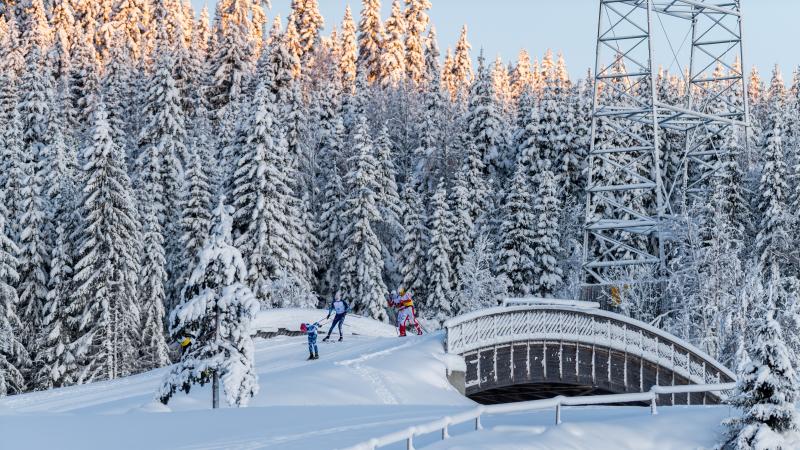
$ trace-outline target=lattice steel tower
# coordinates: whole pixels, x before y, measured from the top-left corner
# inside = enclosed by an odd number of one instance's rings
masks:
[[[744,135],[749,120],[746,83],[743,73],[742,18],[739,1],[667,0],[600,0],[597,42],[591,146],[588,159],[587,207],[584,240],[584,299],[615,295],[615,290],[642,280],[665,281],[667,274],[666,253],[671,241],[679,238],[687,217],[687,206],[695,199],[702,199],[710,179],[733,150],[726,139],[733,133]],[[668,82],[660,72],[655,59],[660,52],[673,58],[671,67],[678,66],[680,97],[668,99],[670,90],[661,88]],[[673,43],[668,32],[682,27],[686,29],[682,44]],[[665,21],[679,25],[665,27]]]

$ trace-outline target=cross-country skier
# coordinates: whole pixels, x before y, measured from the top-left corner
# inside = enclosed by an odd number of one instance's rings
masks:
[[[399,288],[399,295],[394,293],[390,298],[391,306],[397,309],[397,326],[401,337],[406,336],[406,327],[412,323],[418,335],[422,335],[422,330],[416,318],[413,300],[410,293],[406,292],[404,288]]]
[[[308,343],[309,355],[308,360],[313,360],[319,358],[318,352],[317,341],[317,336],[318,330],[321,326],[319,322],[315,322],[313,323],[305,323],[301,324],[301,330],[307,334],[308,339]]]
[[[329,319],[331,314],[335,312],[334,318],[327,335],[323,340],[323,342],[328,341],[335,327],[338,325],[339,337],[339,341],[343,341],[342,327],[346,316],[350,309],[348,303],[341,299],[341,295],[337,293],[329,308],[327,319]]]

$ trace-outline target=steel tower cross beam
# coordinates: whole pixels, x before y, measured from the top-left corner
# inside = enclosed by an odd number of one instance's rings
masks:
[[[692,0],[600,0],[597,32],[591,148],[588,157],[588,174],[583,268],[585,275],[583,298],[601,298],[626,285],[646,280],[664,281],[668,275],[665,246],[676,237],[676,231],[691,195],[702,195],[704,188],[732,150],[725,136],[748,126],[747,91],[743,71],[742,26],[739,0],[716,1]],[[655,55],[666,50],[653,44],[657,23],[666,34],[662,19],[678,19],[687,26],[691,49],[682,71],[684,95],[678,99],[666,99],[659,86],[666,81],[655,65]],[[679,59],[672,44],[668,42],[671,55]],[[675,146],[676,136],[683,144]],[[673,143],[667,146],[665,136]]]

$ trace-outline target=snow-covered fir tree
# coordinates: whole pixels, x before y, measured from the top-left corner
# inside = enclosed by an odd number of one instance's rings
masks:
[[[428,247],[428,233],[424,205],[412,182],[408,182],[403,192],[403,203],[404,207],[403,226],[405,231],[403,245],[400,255],[400,261],[403,287],[414,295],[418,299],[423,300],[427,297],[428,285],[425,268],[427,256],[426,251]]]
[[[344,127],[341,117],[336,117],[333,130],[324,139],[320,153],[322,168],[323,185],[321,186],[318,240],[320,244],[319,255],[320,267],[323,271],[320,282],[322,288],[320,294],[333,294],[339,285],[339,261],[338,257],[342,249],[342,238],[343,224],[341,211],[344,205],[346,194],[340,167],[344,143]]]
[[[497,276],[494,272],[494,268],[496,252],[493,247],[493,243],[485,233],[475,237],[474,244],[467,254],[458,272],[459,286],[454,295],[454,309],[457,314],[464,314],[482,308],[498,306],[507,292],[507,284],[506,279],[503,275]]]
[[[281,127],[276,122],[278,114],[275,96],[268,82],[261,82],[251,104],[252,115],[245,129],[244,143],[233,183],[235,243],[240,248],[249,268],[247,280],[257,299],[265,305],[279,305],[282,299],[273,298],[269,288],[271,282],[291,271],[292,266],[291,257],[293,249],[288,234],[292,226],[286,212],[293,204],[286,174],[281,168],[288,161],[287,146]]]
[[[44,69],[44,59],[36,43],[32,43],[26,56],[26,69],[21,81],[21,96],[18,108],[22,129],[22,168],[24,175],[23,182],[20,187],[18,210],[16,210],[18,227],[17,244],[19,248],[17,271],[19,275],[17,290],[19,299],[18,314],[21,320],[27,325],[22,338],[29,352],[35,356],[39,346],[35,331],[42,325],[42,310],[46,301],[49,252],[45,227],[46,215],[44,200],[44,178],[45,164],[44,157],[51,140],[49,125],[52,101],[48,98],[52,88],[49,78],[49,73]]]
[[[221,381],[227,403],[232,406],[247,406],[249,400],[259,391],[258,380],[254,367],[254,348],[250,332],[250,324],[259,309],[259,304],[247,285],[248,272],[242,255],[233,244],[232,233],[232,208],[224,205],[221,200],[214,211],[214,228],[195,259],[191,275],[182,293],[182,301],[169,317],[170,333],[176,340],[191,339],[180,360],[166,376],[158,394],[165,405],[178,390],[188,393],[194,384],[204,385],[211,382],[214,395],[213,407],[218,407],[219,385]]]
[[[561,269],[557,263],[562,254],[559,241],[558,214],[560,205],[555,176],[550,170],[545,169],[539,173],[536,181],[537,191],[534,197],[533,210],[533,215],[535,219],[534,258],[536,270],[536,277],[532,293],[541,297],[553,297],[561,286],[563,281]]]
[[[14,286],[18,280],[16,255],[18,251],[14,243],[8,236],[6,217],[8,213],[2,201],[0,201],[0,397],[8,395],[21,393],[26,390],[26,382],[23,373],[31,363],[29,355],[19,336],[23,326],[16,313],[18,298]],[[3,200],[2,190],[0,192],[0,200]]]
[[[545,283],[537,283],[538,270],[537,250],[542,250],[543,237],[537,233],[545,230],[539,226],[538,222],[542,220],[543,207],[548,208],[552,206],[552,198],[547,205],[535,203],[540,217],[535,217],[532,202],[531,187],[526,176],[526,168],[524,164],[518,163],[508,191],[504,200],[500,233],[502,238],[498,254],[499,266],[497,272],[507,279],[507,291],[513,295],[524,296],[534,294],[534,286],[544,287]],[[540,191],[541,194],[548,195],[548,192]],[[543,198],[540,202],[547,202]],[[552,288],[548,291],[552,294]]]
[[[484,174],[491,180],[496,181],[502,174],[503,164],[501,160],[502,145],[501,122],[495,101],[495,97],[489,70],[481,53],[478,60],[478,75],[471,88],[469,102],[469,114],[467,120],[470,134],[477,149],[480,153],[484,169]]]
[[[450,68],[447,87],[453,99],[463,97],[473,80],[472,60],[470,54],[471,46],[467,39],[467,26],[463,25],[460,36],[456,45]]]
[[[772,262],[783,263],[787,262],[790,241],[789,234],[792,221],[788,207],[789,195],[789,176],[787,164],[784,153],[783,135],[784,131],[784,121],[781,113],[782,105],[775,94],[775,100],[770,105],[765,131],[763,146],[764,150],[764,164],[761,177],[758,209],[761,217],[759,230],[756,240],[756,250],[759,263],[766,269]]]
[[[343,248],[339,256],[340,272],[340,283],[339,292],[343,298],[350,301],[354,312],[368,316],[378,320],[387,320],[387,313],[383,299],[387,291],[383,278],[383,262],[381,244],[374,230],[376,225],[381,219],[376,200],[379,187],[377,180],[379,167],[373,155],[373,148],[366,118],[361,115],[357,120],[353,138],[354,154],[348,160],[349,171],[345,177],[345,184],[349,192],[343,210]]]
[[[324,27],[324,19],[319,11],[318,0],[293,0],[291,5],[292,9],[292,15],[290,20],[294,22],[299,34],[299,47],[300,51],[299,56],[301,60],[312,54],[319,41],[321,32]]]
[[[83,196],[80,207],[82,222],[73,279],[75,286],[69,308],[70,316],[75,318],[70,325],[76,329],[75,352],[80,367],[76,375],[77,384],[129,375],[135,368],[139,338],[139,308],[136,296],[137,292],[138,258],[136,254],[139,224],[136,219],[135,202],[121,149],[112,139],[104,107],[101,102],[95,109],[91,144],[84,149],[82,156],[85,161],[83,179]]]
[[[379,0],[362,0],[362,6],[361,17],[358,29],[358,45],[359,49],[358,56],[358,63],[359,71],[363,72],[368,82],[372,83],[379,79],[381,71],[381,51],[384,32],[380,16],[381,6]]]
[[[406,69],[405,65],[406,61],[405,48],[403,40],[406,33],[406,26],[405,19],[400,4],[400,0],[393,0],[391,14],[384,24],[384,36],[381,43],[379,79],[383,87],[396,87],[404,80],[406,73]]]
[[[431,2],[428,0],[406,0],[407,7],[405,11],[406,32],[405,41],[405,63],[406,79],[413,84],[420,84],[423,80],[426,72],[425,61],[426,39],[424,35],[430,21],[427,12],[431,7]]]
[[[798,419],[794,404],[797,400],[798,390],[796,375],[784,341],[785,334],[775,317],[776,313],[776,306],[773,299],[774,291],[769,287],[765,290],[756,282],[754,291],[747,293],[751,299],[751,304],[756,314],[747,331],[747,353],[750,361],[740,371],[735,395],[731,400],[732,405],[741,411],[741,416],[727,422],[730,434],[728,445],[732,448],[737,449],[774,448],[787,448],[784,439],[785,433],[798,430]]]
[[[358,43],[356,39],[356,27],[349,4],[345,10],[345,14],[342,22],[341,31],[339,70],[342,80],[343,89],[348,93],[354,86],[356,78],[357,63],[359,56]]]
[[[425,299],[426,316],[434,319],[441,323],[453,315],[453,294],[451,288],[451,267],[450,258],[451,248],[448,239],[448,231],[452,226],[445,185],[443,179],[439,184],[431,200],[431,213],[428,218],[427,225],[429,236],[425,270],[427,283],[427,295]]]

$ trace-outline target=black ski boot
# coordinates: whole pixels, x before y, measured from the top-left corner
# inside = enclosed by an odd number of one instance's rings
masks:
[[[330,339],[330,336],[327,336],[321,341],[326,342]]]
[[[315,359],[314,354],[312,353],[310,353],[309,358],[308,356],[307,360],[311,360]]]
[[[343,336],[340,336],[338,340],[340,342],[344,341],[343,340]]]
[[[315,353],[313,357],[313,359],[317,360],[318,358],[319,360],[319,356],[318,353]]]

